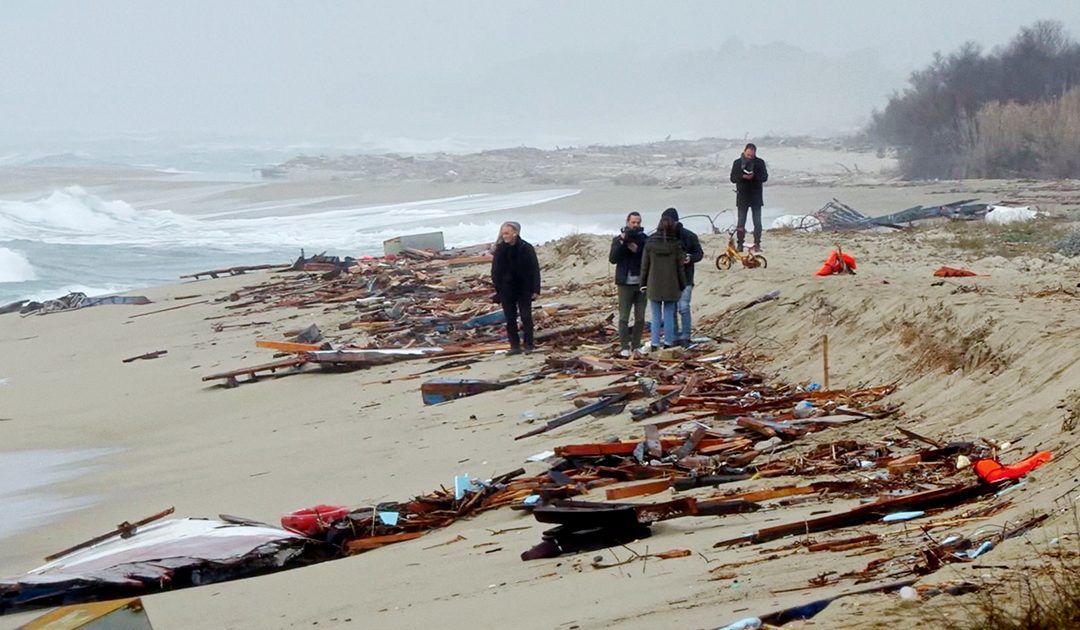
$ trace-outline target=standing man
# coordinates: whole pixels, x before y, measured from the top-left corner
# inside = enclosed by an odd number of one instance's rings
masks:
[[[693,232],[685,228],[679,220],[678,211],[674,208],[669,208],[663,212],[662,217],[670,218],[676,225],[676,235],[681,244],[684,255],[683,262],[685,270],[685,286],[678,301],[677,310],[677,343],[685,348],[691,344],[692,330],[691,302],[694,284],[695,270],[695,264],[703,259],[704,255],[698,236]]]
[[[642,283],[641,274],[641,267],[647,236],[641,226],[643,217],[637,212],[631,212],[626,219],[626,223],[619,235],[613,239],[609,256],[609,262],[616,265],[615,280],[618,292],[618,316],[620,347],[620,357],[630,357],[633,349],[641,348],[646,300],[646,295],[639,290]],[[632,332],[628,324],[632,308],[634,320]]]
[[[524,353],[531,353],[534,349],[534,329],[532,313],[532,302],[539,297],[541,285],[540,269],[534,246],[520,238],[520,223],[506,222],[500,227],[500,239],[495,249],[492,262],[492,279],[496,292],[496,299],[502,306],[506,321],[506,327],[510,348],[508,355],[521,354],[522,348],[518,324],[519,315],[524,339]]]
[[[744,243],[748,210],[752,212],[754,231],[754,243],[752,248],[753,252],[760,252],[762,235],[761,214],[763,203],[763,184],[769,179],[765,161],[756,156],[756,144],[749,143],[745,146],[742,156],[734,161],[729,179],[736,185],[737,196],[736,203],[738,212],[737,233],[737,248],[742,251]]]

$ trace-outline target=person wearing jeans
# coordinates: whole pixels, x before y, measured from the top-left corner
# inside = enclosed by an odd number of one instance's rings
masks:
[[[683,249],[683,261],[685,273],[685,285],[678,299],[676,328],[677,332],[677,343],[685,347],[690,346],[692,335],[691,301],[695,276],[695,264],[703,259],[704,253],[698,236],[693,232],[685,228],[679,221],[678,211],[674,208],[668,208],[662,215],[672,219],[676,225],[676,236]]]
[[[651,316],[650,344],[652,348],[661,348],[661,322],[663,334],[664,347],[671,347],[678,344],[675,337],[677,301],[660,301],[650,300]]]
[[[642,282],[641,291],[645,293],[650,303],[652,315],[651,322],[651,348],[660,348],[661,322],[663,326],[665,345],[669,347],[677,344],[675,317],[676,306],[686,284],[686,274],[682,244],[678,238],[677,223],[666,212],[660,222],[656,231],[646,242],[641,270]]]
[[[763,185],[768,179],[768,173],[765,161],[756,156],[756,145],[748,142],[741,157],[735,160],[731,168],[730,181],[736,185],[737,225],[736,236],[738,250],[743,250],[748,213],[753,218],[753,231],[754,243],[751,251],[761,252],[762,225]]]
[[[647,237],[641,226],[641,214],[632,211],[627,217],[626,222],[619,235],[613,239],[609,256],[609,262],[616,265],[615,279],[618,293],[618,328],[620,343],[620,356],[629,357],[632,350],[640,347],[644,325],[646,297],[640,290],[641,280],[641,265]],[[631,330],[629,323],[631,310],[635,321]]]

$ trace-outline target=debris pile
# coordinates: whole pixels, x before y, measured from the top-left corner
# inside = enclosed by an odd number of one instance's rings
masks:
[[[361,259],[331,260],[322,255],[299,259],[293,268],[299,272],[273,276],[260,284],[244,287],[218,300],[231,313],[213,318],[248,317],[277,308],[322,309],[323,313],[347,317],[337,325],[338,336],[351,335],[360,340],[336,345],[263,341],[260,346],[285,353],[279,360],[204,376],[203,381],[223,381],[227,387],[237,386],[245,376],[253,380],[262,375],[300,373],[308,364],[332,371],[354,370],[404,360],[424,359],[453,360],[508,349],[503,328],[505,320],[501,309],[492,303],[492,293],[485,273],[455,277],[448,270],[490,263],[490,256],[468,254],[448,255],[406,250],[403,255]],[[593,309],[572,307],[553,301],[537,305],[534,315],[537,325],[536,342],[547,347],[564,348],[586,343],[606,344],[612,332],[612,316],[598,317]],[[556,288],[544,295],[552,301],[581,286]],[[232,325],[217,322],[214,326],[219,330]]]

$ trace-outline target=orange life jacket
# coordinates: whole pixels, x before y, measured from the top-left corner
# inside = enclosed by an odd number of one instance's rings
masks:
[[[843,273],[856,269],[856,262],[854,258],[848,254],[834,250],[827,259],[823,265],[815,274],[819,276],[824,276]]]

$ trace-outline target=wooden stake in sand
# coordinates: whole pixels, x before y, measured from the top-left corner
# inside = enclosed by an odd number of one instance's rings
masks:
[[[823,365],[824,391],[830,391],[829,374],[828,345],[828,338],[827,334],[823,336],[822,344],[823,354]]]

